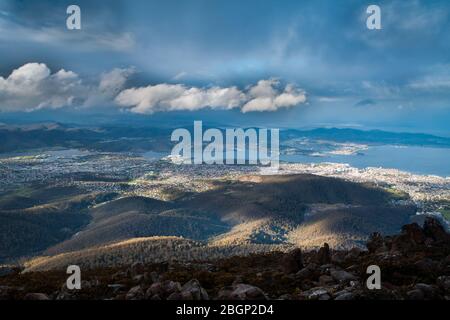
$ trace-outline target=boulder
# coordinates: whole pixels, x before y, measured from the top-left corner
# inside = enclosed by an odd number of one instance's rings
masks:
[[[363,252],[363,250],[359,248],[355,247],[351,249],[350,249],[348,253],[345,256],[345,260],[348,261],[353,261],[359,257]]]
[[[42,293],[28,293],[24,296],[24,300],[50,300],[50,299],[46,294]]]
[[[383,237],[380,233],[376,232],[370,236],[370,237],[366,245],[367,248],[370,253],[385,251],[386,249]]]
[[[295,276],[296,279],[300,280],[304,280],[313,276],[313,272],[307,267],[304,268],[296,273]]]
[[[436,284],[443,290],[447,293],[450,293],[450,276],[439,276],[436,281]]]
[[[334,279],[331,276],[327,275],[321,275],[319,278],[319,284],[323,286],[329,285],[334,283]]]
[[[281,265],[282,269],[286,274],[290,274],[295,273],[302,269],[304,266],[303,262],[303,258],[301,249],[297,248],[284,255],[281,261]]]
[[[441,223],[436,219],[435,218],[427,217],[424,223],[423,230],[426,236],[431,238],[436,241],[439,241],[446,242],[450,240],[450,236],[445,230]]]
[[[10,298],[10,295],[14,288],[7,286],[1,286],[0,284],[0,300],[6,300]]]
[[[143,273],[143,272],[145,268],[143,264],[139,262],[134,262],[136,263],[133,263],[128,271],[129,274],[133,276]]]
[[[435,297],[437,289],[434,286],[423,283],[417,283],[414,288],[420,290],[424,293],[425,298],[429,299],[433,299]]]
[[[438,267],[439,267],[439,263],[432,260],[428,258],[424,258],[417,261],[413,264],[416,269],[419,273],[424,275],[429,274],[435,272]]]
[[[295,274],[295,278],[298,280],[304,280],[310,278],[314,278],[318,272],[318,265],[314,263],[311,263],[299,271]]]
[[[152,297],[157,295],[158,296],[162,299],[166,299],[167,298],[174,293],[178,293],[181,291],[181,287],[180,283],[171,281],[167,280],[162,282],[157,282],[151,285],[148,289],[145,294],[146,299],[151,299]]]
[[[126,295],[125,299],[128,300],[140,300],[144,299],[145,294],[141,286],[136,286],[132,288],[131,288]]]
[[[407,292],[407,296],[409,300],[423,300],[425,296],[424,297],[424,293],[421,290],[417,289],[415,289]]]
[[[193,300],[188,298],[183,298],[182,294],[180,293],[182,292],[175,292],[171,294],[167,297],[167,300],[172,300],[176,301],[185,300]]]
[[[397,252],[406,252],[414,248],[417,244],[411,239],[409,235],[405,234],[401,234],[393,238],[392,243],[391,250]]]
[[[331,277],[335,280],[342,283],[347,283],[351,281],[357,280],[358,278],[354,275],[346,271],[342,270],[331,270],[330,273]]]
[[[66,283],[65,283],[61,286],[61,290],[56,294],[56,300],[76,300],[77,298],[76,294],[78,290],[69,290]]]
[[[246,284],[241,284],[236,285],[232,287],[227,287],[221,290],[218,295],[218,300],[267,300],[267,298],[263,291],[257,287]]]
[[[330,298],[330,296],[327,290],[323,287],[316,287],[302,293],[301,295],[307,299],[310,300],[329,300]]]
[[[353,293],[349,292],[346,292],[342,293],[336,296],[335,300],[354,300],[355,297]]]
[[[137,275],[133,277],[133,281],[137,283],[141,283],[145,280],[145,276],[142,274],[138,274],[140,275]]]
[[[414,242],[416,244],[422,244],[426,241],[426,236],[422,228],[416,223],[411,223],[413,224],[408,224],[402,227],[402,233],[403,233],[408,236],[408,238]]]
[[[181,289],[181,300],[209,300],[209,297],[205,289],[201,287],[200,283],[195,279],[190,280],[190,281],[183,285]]]
[[[328,294],[324,294],[320,296],[319,296],[318,300],[330,300],[331,298],[331,296],[327,293]]]
[[[331,254],[330,249],[328,243],[324,243],[323,247],[320,248],[316,256],[316,260],[319,265],[323,265],[331,263]]]
[[[109,288],[113,291],[114,295],[115,294],[124,289],[125,287],[124,285],[120,284],[109,284],[108,287]]]

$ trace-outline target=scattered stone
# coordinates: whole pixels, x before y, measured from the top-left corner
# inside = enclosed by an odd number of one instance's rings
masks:
[[[308,299],[309,300],[320,300],[324,299],[326,300],[330,299],[330,297],[327,290],[325,288],[321,287],[316,287],[302,293],[302,295]],[[322,299],[320,298],[323,297]]]
[[[149,300],[155,301],[159,301],[163,299],[158,295],[153,295]]]
[[[7,286],[0,286],[0,300],[8,300],[10,297],[11,292],[15,289],[14,288]]]
[[[424,223],[423,230],[426,236],[431,238],[436,241],[449,241],[450,236],[445,230],[441,223],[436,219],[429,217],[427,217]]]
[[[46,294],[40,293],[28,293],[24,296],[24,300],[50,300],[50,299]]]
[[[439,278],[438,276],[436,283],[439,287],[447,292],[450,292],[450,276],[440,276]]]
[[[181,287],[180,283],[167,280],[168,281],[158,282],[152,284],[145,294],[146,299],[151,299],[152,297],[156,295],[163,299],[168,297],[174,293],[178,293],[181,291]]]
[[[191,299],[184,299],[182,294],[180,293],[182,292],[175,292],[171,294],[167,297],[167,300],[173,300],[177,301],[184,300],[193,300]]]
[[[340,294],[336,296],[335,300],[354,300],[355,297],[353,293],[349,292],[345,292],[345,293]]]
[[[414,288],[420,290],[424,293],[425,298],[431,299],[435,296],[436,288],[431,285],[430,285],[423,283],[417,283]]]
[[[319,283],[321,286],[325,286],[331,284],[335,283],[334,282],[334,279],[330,276],[326,275],[321,275],[319,278]]]
[[[267,300],[267,298],[263,291],[257,287],[246,284],[238,284],[230,288],[231,287],[227,287],[221,290],[218,295],[218,300]]]
[[[417,289],[412,290],[407,292],[408,299],[413,300],[423,300],[424,298],[424,294],[421,290]]]
[[[299,280],[303,280],[311,277],[313,273],[310,269],[311,268],[306,267],[296,273],[295,278]]]
[[[125,288],[125,286],[121,284],[110,284],[109,283],[108,288],[111,288],[114,294],[115,294]]]
[[[137,275],[133,277],[133,281],[137,283],[141,283],[145,280],[145,276],[141,274],[139,275]]]
[[[63,283],[60,290],[56,295],[56,300],[76,300],[76,294],[78,290],[69,290],[66,283]]]
[[[116,273],[114,273],[111,277],[112,281],[119,280],[123,279],[127,277],[127,273],[124,271],[120,271]]]
[[[132,275],[137,275],[141,273],[143,273],[144,269],[145,269],[144,265],[140,262],[136,262],[132,264],[130,268],[131,274]]]
[[[160,275],[159,277],[158,273],[154,272],[151,272],[150,275],[150,280],[154,283],[160,281]]]
[[[414,267],[416,268],[419,273],[424,274],[429,274],[434,272],[438,266],[438,263],[437,263],[432,260],[428,258],[424,258],[424,259],[419,260],[414,263]]]
[[[297,248],[296,248],[284,256],[281,262],[281,264],[283,271],[284,272],[288,274],[296,273],[304,267],[303,262],[303,258],[301,249]]]
[[[345,260],[349,260],[352,261],[358,258],[363,252],[363,250],[359,248],[355,247],[351,249],[350,250],[347,254],[346,253]]]
[[[386,249],[383,237],[380,233],[376,232],[370,236],[370,237],[366,245],[367,248],[370,253],[374,253],[382,251],[385,251]]]
[[[209,300],[209,297],[205,289],[201,287],[200,283],[195,279],[190,280],[190,281],[183,285],[181,289],[181,300]]]
[[[323,265],[331,263],[331,255],[330,248],[328,244],[329,243],[324,243],[323,247],[320,248],[317,254],[317,262],[319,265]]]
[[[416,223],[411,223],[413,224],[408,224],[402,227],[402,232],[407,235],[409,239],[413,241],[416,244],[422,244],[426,241],[426,236],[422,228]]]
[[[324,295],[319,296],[318,300],[330,300],[331,298],[332,297],[328,294],[322,294]]]
[[[346,283],[352,281],[357,280],[357,277],[350,273],[346,271],[340,270],[331,270],[330,273],[331,277],[337,281],[342,283]]]
[[[93,279],[89,281],[85,280],[82,280],[81,283],[81,288],[83,289],[87,289],[95,287],[100,285],[100,281],[99,283],[98,279]]]
[[[132,288],[131,288],[126,295],[126,300],[140,300],[144,299],[145,294],[141,286],[136,286]]]

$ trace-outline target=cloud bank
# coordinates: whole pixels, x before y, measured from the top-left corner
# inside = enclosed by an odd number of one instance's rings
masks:
[[[259,112],[276,111],[282,108],[289,108],[306,102],[306,93],[292,84],[288,84],[283,87],[278,79],[261,80],[255,85],[251,85],[242,90],[235,86],[225,87],[192,87],[181,84],[171,84],[165,83],[141,87],[125,88],[128,80],[135,72],[135,68],[115,69],[102,74],[96,83],[86,84],[79,75],[74,72],[62,69],[54,73],[44,63],[28,63],[15,70],[6,78],[0,77],[0,111],[29,111],[46,108],[54,109],[71,106],[76,107],[88,107],[103,106],[112,104],[134,113],[149,114],[157,112],[180,111],[194,111],[207,108],[212,109],[228,110],[238,108],[244,113],[251,112]]]
[[[57,72],[52,74],[50,70],[45,64],[33,63],[28,63],[15,70],[6,78],[0,77],[0,96],[1,110],[12,111],[27,111],[44,108],[59,108],[65,106],[72,105],[78,97],[82,97],[85,93],[86,89],[83,85],[79,77],[76,73],[62,69]]]
[[[306,95],[304,91],[297,88],[292,84],[288,84],[283,90],[280,90],[280,81],[273,79],[267,80],[260,80],[256,85],[248,87],[244,92],[234,86],[225,88],[219,87],[206,88],[190,87],[179,84],[166,84],[150,85],[146,87],[134,88],[124,90],[117,96],[115,100],[118,105],[122,107],[127,108],[132,112],[146,114],[151,114],[155,112],[183,110],[193,111],[206,108],[227,110],[236,108],[240,108],[243,113],[252,112],[275,111],[281,108],[289,108],[306,102]]]
[[[0,77],[0,111],[31,111],[41,109],[55,109],[72,106],[75,107],[83,107],[100,106],[113,103],[114,99],[117,95],[123,89],[128,78],[134,73],[134,69],[130,68],[124,69],[115,69],[107,73],[102,74],[98,83],[88,85],[83,82],[79,75],[72,71],[67,71],[62,69],[54,73],[44,63],[28,63],[12,71],[8,78]]]

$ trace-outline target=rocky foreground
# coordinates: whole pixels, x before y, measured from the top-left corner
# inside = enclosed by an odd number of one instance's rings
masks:
[[[82,290],[69,291],[65,284],[67,276],[64,272],[55,271],[22,273],[19,269],[0,270],[0,299],[35,300],[101,300],[105,299],[120,300],[259,300],[268,299],[297,300],[346,300],[379,299],[450,300],[450,236],[436,219],[428,218],[422,227],[417,224],[404,225],[400,235],[383,237],[374,233],[367,244],[367,250],[354,249],[347,251],[332,251],[326,243],[319,251],[303,252],[299,249],[286,253],[275,253],[242,257],[237,257],[209,262],[187,263],[163,263],[148,265],[136,263],[126,268],[107,268],[91,270],[82,270]],[[368,265],[378,265],[381,270],[381,290],[370,290],[366,288],[367,270]]]

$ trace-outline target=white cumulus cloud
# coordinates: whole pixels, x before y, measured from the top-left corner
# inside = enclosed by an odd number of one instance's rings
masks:
[[[280,84],[278,80],[270,79],[259,81],[257,85],[249,87],[244,92],[234,86],[225,88],[219,87],[206,88],[190,87],[179,84],[160,84],[144,87],[127,89],[123,91],[117,96],[115,100],[118,105],[125,108],[129,108],[131,112],[146,114],[151,114],[155,112],[163,111],[187,110],[192,111],[205,108],[218,109],[227,109],[241,108],[241,112],[264,111],[275,111],[281,108],[288,108],[306,102],[306,96],[304,91],[297,88],[293,85],[289,83],[281,92],[278,88]]]
[[[160,84],[139,88],[133,88],[122,91],[116,98],[116,101],[119,106],[131,108],[131,112],[149,114],[159,111],[167,111],[186,110],[193,111],[208,107],[215,109],[230,109],[238,107],[245,99],[245,94],[235,87],[223,88],[218,87],[206,88],[189,87],[179,84]]]
[[[15,70],[6,78],[0,77],[0,110],[7,111],[19,111],[26,110],[26,111],[43,108],[60,108],[66,106],[71,105],[76,98],[84,95],[86,89],[82,84],[81,80],[76,73],[62,69],[57,72],[52,74],[50,70],[45,64],[35,63],[28,63]]]
[[[114,69],[101,75],[98,81],[83,81],[75,72],[62,69],[54,73],[44,63],[28,63],[12,71],[8,77],[0,77],[0,111],[29,111],[45,108],[59,108],[71,106],[78,107],[95,107],[116,105],[135,113],[150,114],[156,112],[179,111],[183,110],[190,111],[200,110],[205,108],[227,110],[238,108],[244,113],[248,112],[275,111],[281,108],[288,108],[304,103],[306,99],[305,92],[292,84],[288,84],[283,88],[277,79],[260,80],[256,85],[249,86],[242,90],[235,86],[223,87],[195,87],[182,84],[169,84],[165,83],[125,89],[127,81],[135,72],[135,68]]]
[[[306,102],[306,95],[304,91],[297,88],[291,84],[286,85],[283,91],[277,89],[280,84],[278,80],[272,79],[267,80],[260,80],[257,85],[251,87],[248,94],[250,98],[242,108],[242,112],[252,112],[275,111],[281,108],[289,108]]]

